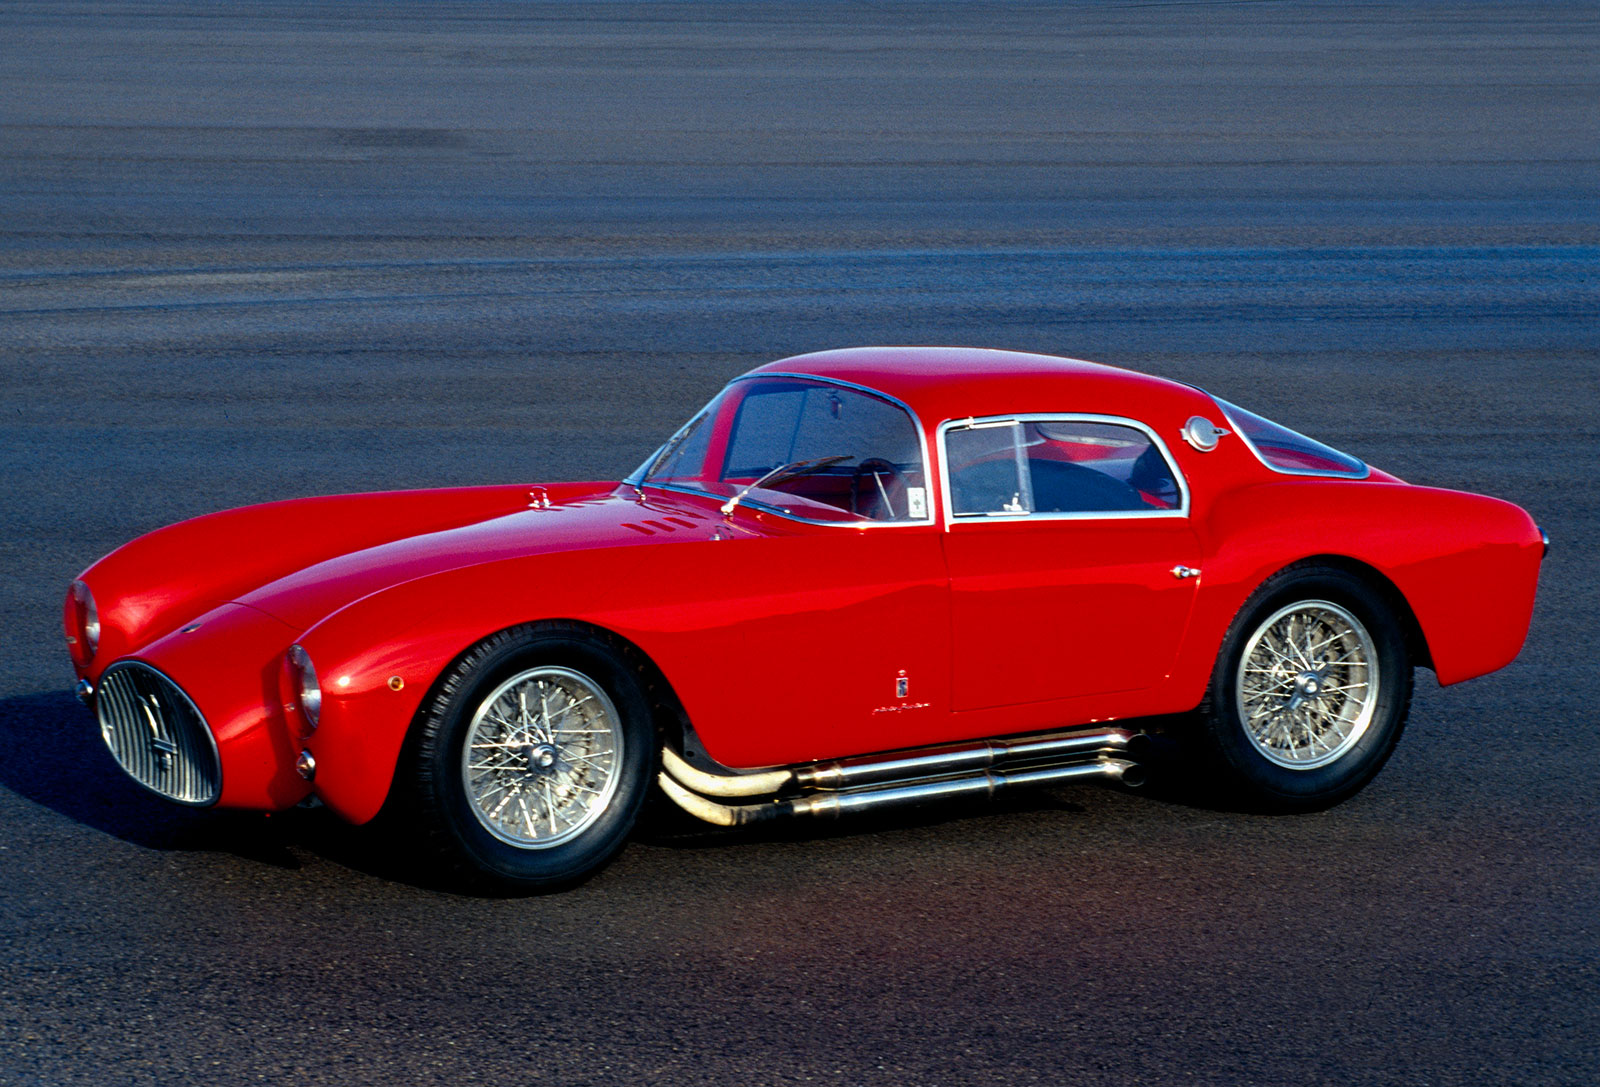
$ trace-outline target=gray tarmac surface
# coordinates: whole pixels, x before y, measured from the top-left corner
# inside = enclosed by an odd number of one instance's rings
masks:
[[[1600,760],[1595,759],[1600,359],[1600,14],[1592,4],[908,5],[8,4],[0,8],[0,418],[0,1084],[395,1083],[1593,1084],[1600,1079]],[[979,344],[1098,358],[1204,384],[1415,481],[1487,492],[1524,504],[1555,538],[1526,652],[1505,672],[1443,691],[1423,672],[1410,729],[1386,772],[1355,801],[1316,817],[1262,818],[1207,810],[1170,797],[1084,787],[819,831],[653,836],[580,890],[534,900],[464,898],[407,882],[360,835],[313,811],[268,819],[178,811],[123,780],[74,700],[57,620],[67,580],[134,534],[214,508],[304,494],[432,485],[619,477],[733,373],[791,352],[872,342]]]

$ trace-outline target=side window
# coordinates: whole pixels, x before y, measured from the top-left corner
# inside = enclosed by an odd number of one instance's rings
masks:
[[[949,471],[952,509],[956,516],[987,516],[1020,515],[1032,512],[1022,425],[1014,421],[1000,424],[979,424],[950,428],[945,435],[945,454]]]
[[[1100,420],[1031,418],[951,427],[945,433],[945,454],[949,471],[952,511],[956,517],[1068,514],[1117,514],[1163,512],[1181,509],[1182,493],[1175,474],[1160,448],[1138,427]]]
[[[796,516],[817,520],[922,521],[928,517],[921,439],[915,424],[903,408],[871,394],[838,386],[785,379],[744,386],[718,480],[730,495],[746,484],[760,482],[758,500]]]

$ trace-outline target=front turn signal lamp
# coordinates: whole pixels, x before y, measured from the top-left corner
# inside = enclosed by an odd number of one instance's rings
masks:
[[[288,660],[300,711],[309,729],[315,730],[319,722],[322,703],[322,694],[316,671],[309,655],[301,645],[293,644],[288,651]]]

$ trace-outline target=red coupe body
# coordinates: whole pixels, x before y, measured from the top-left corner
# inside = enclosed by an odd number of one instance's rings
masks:
[[[502,486],[303,499],[222,512],[155,531],[108,555],[81,575],[98,607],[98,644],[85,645],[82,603],[69,596],[66,622],[78,673],[91,689],[111,663],[137,659],[181,687],[215,738],[221,807],[282,809],[315,794],[344,819],[366,822],[385,804],[407,734],[453,662],[494,633],[539,620],[568,620],[621,639],[659,669],[706,755],[728,769],[771,767],[1195,709],[1205,695],[1226,633],[1249,596],[1277,572],[1311,559],[1352,571],[1393,601],[1421,662],[1448,685],[1501,668],[1515,657],[1528,629],[1543,548],[1540,530],[1519,507],[1488,497],[1408,485],[1377,470],[1319,472],[1315,450],[1300,471],[1264,459],[1211,396],[1193,387],[1096,364],[1007,352],[882,347],[796,357],[751,372],[734,385],[862,391],[908,411],[924,461],[895,472],[903,519],[854,516],[824,493],[862,480],[818,473],[795,508],[750,499],[726,508],[736,492],[645,481]],[[963,513],[952,490],[951,452],[1015,430],[1034,419],[1035,475],[1106,453],[1094,427],[1121,427],[1162,471],[1162,483],[1135,512],[1030,514],[1019,491],[992,510]],[[697,457],[727,465],[739,406],[722,400],[699,432]],[[321,677],[320,721],[306,721],[285,652],[301,645]],[[977,474],[1011,471],[998,436],[995,454],[969,458]],[[1217,423],[1211,449],[1183,438],[1195,417]],[[314,757],[314,781],[295,767],[303,751]]]

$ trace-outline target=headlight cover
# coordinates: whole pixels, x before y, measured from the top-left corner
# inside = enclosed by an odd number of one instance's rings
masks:
[[[76,639],[81,649],[81,658],[86,662],[92,659],[97,649],[101,631],[97,605],[91,591],[83,580],[75,580],[70,584],[69,595],[71,622],[70,635]]]
[[[288,651],[288,661],[294,681],[299,707],[309,729],[314,730],[319,722],[322,699],[322,693],[315,668],[306,650],[298,644],[293,644]]]

